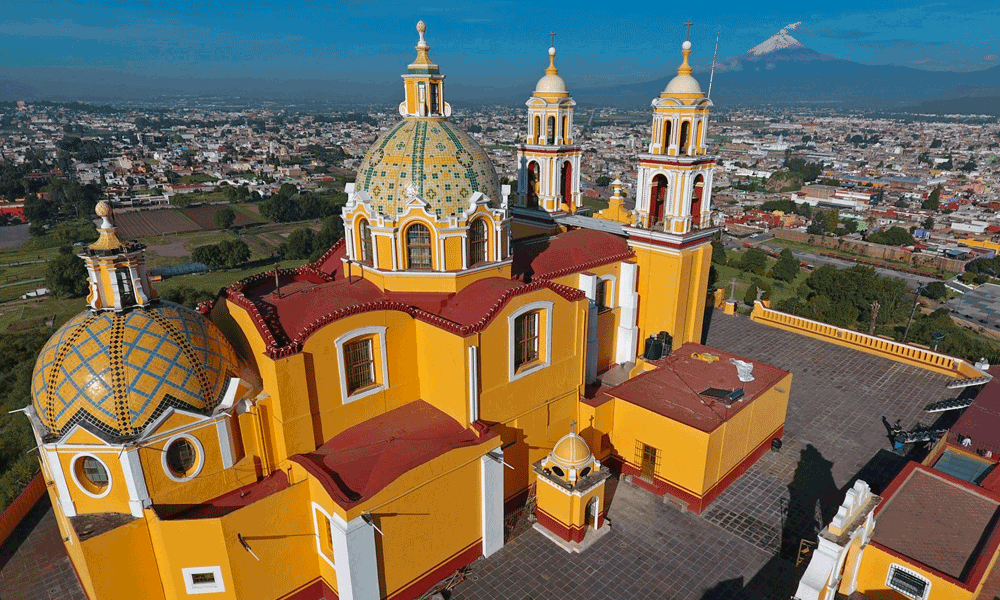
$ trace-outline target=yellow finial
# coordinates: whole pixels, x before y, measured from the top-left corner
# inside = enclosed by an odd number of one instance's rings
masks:
[[[690,76],[692,73],[692,68],[689,63],[689,58],[691,51],[691,41],[685,40],[682,45],[682,49],[683,61],[677,70],[678,75],[685,75]]]
[[[425,40],[424,35],[427,29],[426,24],[421,19],[416,26],[419,37],[418,44],[414,47],[417,51],[417,56],[413,63],[410,64],[411,73],[414,68],[419,69],[423,72],[427,69],[437,69],[437,65],[433,63],[429,57],[429,51],[430,47]]]
[[[554,38],[556,34],[555,32],[550,32],[550,36],[551,40],[550,45],[548,52],[550,60],[550,63],[546,70],[546,75],[554,75],[558,74],[558,70],[554,64],[554,60],[556,53],[554,45]]]
[[[102,223],[98,229],[99,239],[88,247],[94,250],[100,250],[105,251],[118,249],[123,247],[122,243],[115,234],[115,228],[111,219],[112,209],[110,204],[107,200],[102,200],[95,206],[95,213],[102,218]]]

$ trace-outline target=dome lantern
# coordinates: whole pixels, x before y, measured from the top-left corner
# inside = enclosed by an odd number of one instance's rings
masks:
[[[78,255],[86,263],[90,290],[86,301],[92,310],[112,310],[121,312],[136,307],[147,306],[157,298],[150,286],[143,253],[144,244],[119,240],[113,221],[113,209],[108,201],[100,201],[94,211],[103,220],[98,228],[98,240],[88,246],[84,252]]]
[[[429,46],[424,37],[427,27],[421,19],[416,26],[419,37],[416,47],[417,55],[413,62],[407,66],[407,73],[403,75],[405,92],[405,100],[398,106],[401,116],[413,118],[445,118],[451,115],[451,106],[444,101],[444,82],[445,76],[440,74],[439,66],[433,62],[429,56]]]

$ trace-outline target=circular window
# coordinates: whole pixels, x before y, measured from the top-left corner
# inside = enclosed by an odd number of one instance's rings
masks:
[[[564,470],[559,467],[554,465],[550,468],[554,474],[559,477],[564,477],[565,475]]]
[[[197,441],[187,437],[180,437],[169,442],[164,453],[164,464],[169,474],[175,479],[187,479],[193,477],[200,470],[199,449],[196,445]]]
[[[79,487],[90,496],[100,498],[105,496],[110,490],[111,482],[107,467],[101,460],[91,455],[80,455],[73,460],[72,471],[73,477]]]

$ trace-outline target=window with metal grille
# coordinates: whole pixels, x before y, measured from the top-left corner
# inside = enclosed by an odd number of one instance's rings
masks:
[[[530,312],[518,317],[515,321],[515,370],[524,365],[539,359],[538,348],[539,337],[538,326],[538,322],[539,316],[538,312]]]
[[[609,309],[606,298],[607,296],[607,280],[598,280],[596,288],[595,299],[595,304],[599,312],[602,312]]]
[[[917,600],[923,600],[929,584],[927,580],[909,571],[903,569],[895,565],[890,567],[890,573],[888,585],[894,589],[908,596]]]
[[[368,221],[362,220],[359,226],[359,230],[361,257],[361,262],[370,267],[373,263],[373,248],[371,231]]]
[[[197,585],[202,585],[215,584],[216,580],[215,578],[215,574],[211,572],[203,572],[199,573],[195,573],[191,574],[191,580],[192,584]]]
[[[414,224],[408,228],[406,233],[407,255],[408,268],[413,269],[432,269],[431,237],[428,228],[421,224]]]
[[[177,476],[182,476],[187,474],[194,466],[196,462],[196,451],[192,443],[185,439],[181,438],[176,440],[169,445],[166,451],[166,460],[168,468]]]
[[[374,363],[371,338],[367,338],[350,342],[344,345],[345,372],[347,377],[347,389],[349,394],[374,384],[375,380]]]
[[[135,301],[135,296],[129,269],[124,267],[120,267],[116,269],[116,273],[118,280],[119,293],[122,306],[134,305]]]
[[[653,483],[655,475],[658,452],[656,448],[643,443],[637,440],[635,453],[636,457],[635,461],[639,468],[639,478],[648,483]]]
[[[84,476],[92,485],[98,488],[103,488],[109,484],[109,477],[107,472],[103,465],[95,458],[87,456],[82,459],[82,468]]]
[[[472,223],[469,233],[469,266],[487,261],[487,246],[488,240],[487,235],[486,224],[483,219],[477,219]]]

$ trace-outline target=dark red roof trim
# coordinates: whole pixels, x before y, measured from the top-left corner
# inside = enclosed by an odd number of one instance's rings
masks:
[[[561,277],[570,274],[585,271],[599,266],[631,259],[636,257],[631,249],[627,252],[609,256],[549,272],[535,275],[534,280],[549,280]]]

